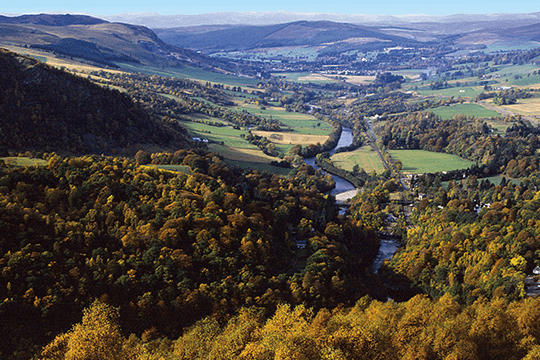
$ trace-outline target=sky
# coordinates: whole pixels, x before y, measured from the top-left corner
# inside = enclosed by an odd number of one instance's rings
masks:
[[[171,1],[157,0],[153,1],[131,0],[97,0],[77,1],[55,0],[5,0],[0,5],[0,13],[7,14],[37,13],[46,12],[81,13],[96,15],[110,15],[126,13],[147,12],[153,12],[165,15],[172,15],[176,14],[189,15],[218,12],[279,11],[328,13],[403,15],[408,14],[442,15],[461,14],[506,13],[531,13],[540,11],[540,5],[538,0],[529,0],[505,1],[497,0],[489,1],[453,0],[444,5],[440,1],[426,0],[333,0],[303,0],[299,1],[283,0],[270,0],[266,1],[250,0],[179,0]]]

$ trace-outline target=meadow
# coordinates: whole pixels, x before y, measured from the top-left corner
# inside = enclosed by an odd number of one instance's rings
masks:
[[[150,67],[138,64],[127,63],[118,64],[122,70],[129,72],[136,73],[138,72],[150,75],[156,75],[160,76],[184,78],[188,79],[234,86],[241,85],[247,86],[249,85],[254,86],[258,83],[256,79],[206,71],[205,70],[188,66],[180,67],[166,67],[162,68]]]
[[[30,166],[28,167],[41,166],[47,166],[49,162],[45,160],[26,157],[0,157],[0,161],[3,161],[6,166],[11,167],[23,167]]]
[[[538,110],[540,107],[540,98],[529,98],[525,99],[518,99],[516,104],[500,106],[501,108],[512,112],[520,115],[531,116],[538,115]]]
[[[213,142],[221,143],[223,141],[224,144],[232,147],[252,149],[257,149],[257,147],[251,144],[246,140],[241,137],[241,135],[247,135],[247,131],[234,129],[230,126],[226,126],[218,127],[196,122],[182,121],[182,125],[186,127],[194,137],[205,138]]]
[[[335,165],[346,170],[352,171],[355,164],[362,168],[368,173],[375,171],[377,173],[382,173],[385,169],[376,152],[368,145],[364,146],[351,152],[335,153],[331,158]]]
[[[292,112],[287,112],[284,108],[278,107],[267,107],[263,109],[254,104],[241,103],[236,107],[232,109],[240,112],[245,110],[254,115],[267,118],[273,118],[279,120],[286,126],[290,128],[290,132],[307,135],[328,135],[332,130],[332,126],[324,122],[318,120],[313,116],[305,114]]]
[[[191,170],[189,166],[181,165],[144,165],[141,167],[146,168],[155,168],[166,171],[171,172],[178,173],[191,174]]]
[[[462,159],[458,156],[444,153],[431,152],[423,150],[390,150],[389,152],[392,157],[401,161],[403,165],[402,172],[407,173],[421,174],[422,173],[431,173],[469,168],[474,162]]]
[[[419,85],[418,89],[414,91],[418,92],[418,94],[427,96],[457,97],[455,98],[465,97],[473,99],[483,91],[483,86],[465,86],[446,88],[447,89],[430,90],[429,83],[423,86]]]
[[[493,110],[488,109],[480,105],[471,103],[465,103],[461,104],[456,104],[428,110],[439,116],[444,120],[451,119],[456,115],[462,114],[466,116],[473,116],[478,118],[501,117],[501,114]]]
[[[273,73],[272,75],[277,77],[281,77],[293,82],[304,83],[308,83],[321,84],[339,82],[339,80],[335,79],[331,76],[324,76],[320,74],[308,72],[301,72],[297,73]]]
[[[240,160],[236,160],[226,159],[225,162],[230,165],[236,167],[243,169],[249,170],[253,170],[264,171],[279,175],[287,176],[290,171],[290,169],[280,167],[271,165],[266,163],[248,162]]]

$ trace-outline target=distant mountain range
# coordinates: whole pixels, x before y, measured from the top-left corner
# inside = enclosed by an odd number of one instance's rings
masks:
[[[319,46],[346,49],[354,44],[366,47],[366,43],[378,43],[388,47],[413,45],[418,42],[423,43],[451,43],[466,46],[476,46],[480,47],[499,42],[527,43],[530,48],[540,39],[540,12],[515,14],[460,14],[444,16],[420,15],[375,15],[323,13],[297,13],[281,11],[279,12],[244,12],[214,13],[195,15],[161,15],[153,13],[137,13],[103,16],[104,19],[142,25],[152,28],[162,40],[176,46],[210,53],[217,50],[228,51],[285,46]]]
[[[374,15],[273,12],[247,13],[219,13],[195,15],[124,14],[97,18],[86,15],[48,14],[13,16],[0,16],[0,43],[40,49],[106,66],[114,66],[119,63],[135,63],[160,68],[172,62],[178,66],[189,65],[212,71],[227,72],[237,72],[239,65],[226,60],[205,55],[246,50],[266,51],[273,48],[303,48],[318,54],[346,54],[356,51],[384,51],[398,47],[415,48],[449,46],[454,50],[479,50],[493,44],[508,49],[534,47],[540,45],[540,12],[525,14],[462,14],[446,16],[411,15]]]
[[[300,21],[324,21],[368,25],[402,25],[418,23],[452,24],[461,23],[485,24],[490,22],[503,23],[514,23],[514,27],[517,21],[522,25],[528,25],[540,22],[540,12],[511,14],[461,14],[442,16],[416,14],[406,15],[379,15],[324,13],[302,13],[283,11],[275,12],[225,12],[194,15],[162,15],[155,13],[130,13],[114,15],[100,15],[99,17],[108,21],[121,22],[146,26],[153,29],[160,28],[169,28],[189,26],[214,25],[270,25]],[[462,30],[472,30],[467,27]]]
[[[159,37],[166,42],[179,47],[207,51],[216,51],[220,50],[231,51],[260,48],[274,48],[286,46],[309,46],[313,47],[322,46],[326,47],[347,44],[351,46],[359,46],[375,42],[387,47],[418,44],[417,40],[385,33],[374,29],[352,24],[323,21],[310,22],[306,21],[299,21],[290,23],[264,26],[225,26],[221,28],[213,27],[205,27],[162,29],[155,30]]]

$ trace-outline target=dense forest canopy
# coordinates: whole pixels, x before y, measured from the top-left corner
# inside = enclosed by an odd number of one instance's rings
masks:
[[[0,94],[0,133],[2,137],[2,150],[28,151],[26,150],[68,152],[74,154],[96,153],[117,154],[134,154],[142,144],[153,144],[166,148],[183,147],[189,142],[185,129],[174,123],[148,112],[126,95],[116,90],[106,89],[78,76],[53,68],[34,59],[0,50],[0,63],[3,70],[0,74],[0,86],[3,90]]]
[[[379,70],[368,83],[352,85],[337,77],[331,84],[305,84],[277,78],[242,87],[164,76],[104,71],[87,71],[84,78],[4,50],[0,52],[0,126],[2,155],[12,155],[0,161],[0,357],[10,359],[287,359],[534,359],[540,355],[538,276],[533,272],[540,263],[540,167],[538,127],[524,117],[507,115],[498,120],[463,114],[444,119],[434,109],[464,103],[464,97],[421,96],[417,91],[452,90],[466,75],[476,76],[482,92],[475,99],[497,106],[537,100],[533,90],[496,90],[491,87],[496,65],[536,61],[537,51],[447,59],[437,58],[439,77],[424,71],[412,85],[406,76]],[[240,142],[277,159],[274,163],[291,170],[286,177],[259,170],[239,170],[202,144],[191,141],[180,120],[216,128],[247,129]],[[403,174],[403,163],[389,153],[406,149],[451,154],[475,163],[467,169],[420,174]],[[269,108],[309,120],[316,131],[322,121],[329,124],[325,142],[277,144],[251,130],[274,131],[274,138],[297,131],[286,116],[277,119],[262,113]],[[383,170],[369,172],[357,165],[346,171],[329,153],[337,144],[345,127],[351,128],[352,141],[342,152],[373,151]],[[358,192],[340,212],[334,197],[326,192],[336,184],[326,173],[304,164],[303,158],[316,156],[317,165],[352,181]],[[372,266],[383,236],[401,242],[397,253],[374,272]],[[101,57],[110,49],[71,39],[58,43],[59,48],[91,50]],[[397,66],[397,52],[378,54],[378,69]],[[13,158],[29,154],[43,160],[40,166],[14,166]]]

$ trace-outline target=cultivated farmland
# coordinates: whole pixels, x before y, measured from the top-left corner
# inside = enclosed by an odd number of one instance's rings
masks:
[[[468,168],[475,163],[462,159],[458,156],[444,153],[431,152],[422,150],[391,150],[389,152],[392,157],[401,161],[403,165],[402,171],[405,173],[412,173],[416,174],[425,173],[431,173]]]
[[[385,169],[378,156],[371,146],[367,145],[351,152],[335,153],[331,158],[335,165],[351,172],[355,164],[362,168],[368,173],[375,171],[377,173],[382,173]]]

